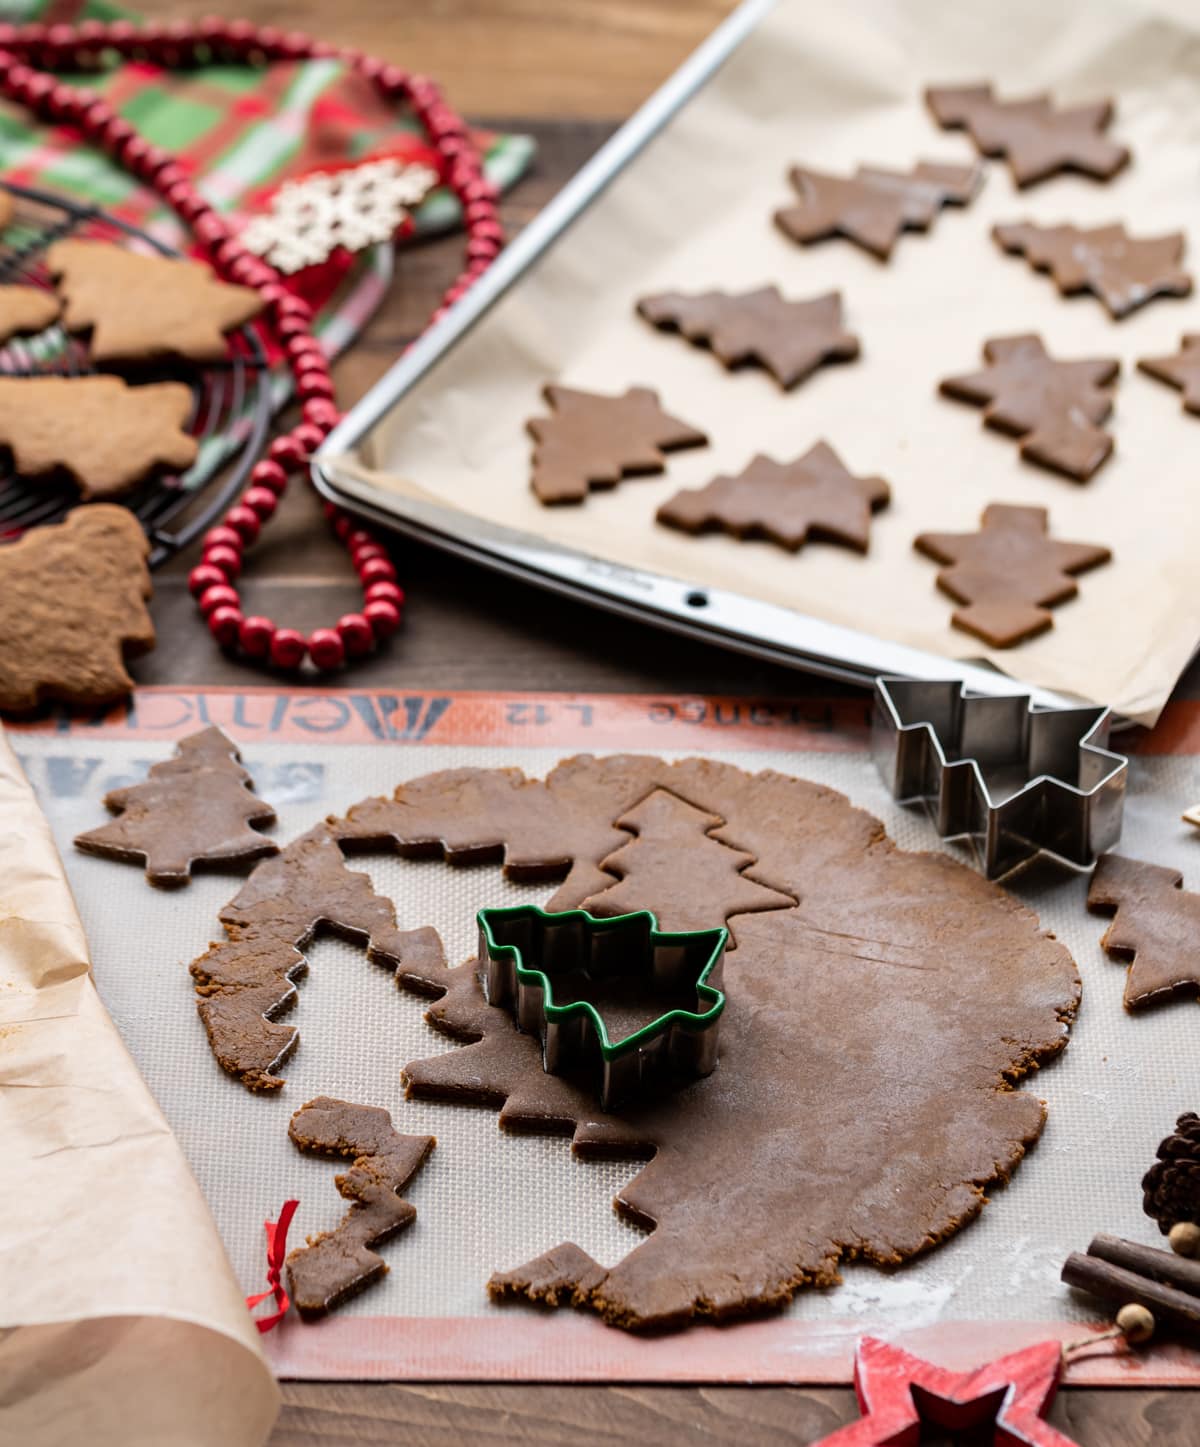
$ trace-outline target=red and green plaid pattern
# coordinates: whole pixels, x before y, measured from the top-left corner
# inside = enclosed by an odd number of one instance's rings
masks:
[[[101,93],[148,139],[171,151],[212,205],[226,213],[249,212],[282,180],[315,167],[345,164],[368,155],[387,154],[437,164],[415,119],[392,108],[366,83],[335,59],[257,68],[216,64],[176,74],[144,62],[125,63],[105,74],[78,78]],[[152,194],[69,129],[36,127],[26,112],[7,106],[0,108],[0,179],[63,193],[99,205],[183,251],[189,246],[186,229]],[[381,247],[356,261],[323,306],[316,328],[328,352],[335,354],[348,343],[377,307],[391,277],[392,247]],[[103,0],[0,0],[0,19],[71,23],[86,18],[112,19],[128,14]],[[485,153],[487,174],[502,189],[518,179],[532,158],[533,142],[526,136],[480,133],[475,137]],[[446,190],[433,193],[416,212],[414,234],[427,235],[458,223],[458,201]],[[279,401],[286,397],[286,378],[280,377]]]

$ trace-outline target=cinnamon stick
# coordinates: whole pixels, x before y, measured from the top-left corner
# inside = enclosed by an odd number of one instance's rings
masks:
[[[1180,1333],[1200,1337],[1200,1299],[1091,1255],[1071,1253],[1063,1267],[1061,1275],[1064,1282],[1102,1298],[1122,1305],[1134,1302],[1141,1304],[1151,1311],[1160,1327],[1169,1327]]]
[[[1146,1246],[1102,1232],[1092,1239],[1087,1254],[1166,1285],[1175,1287],[1200,1299],[1200,1260],[1188,1259],[1174,1252]]]

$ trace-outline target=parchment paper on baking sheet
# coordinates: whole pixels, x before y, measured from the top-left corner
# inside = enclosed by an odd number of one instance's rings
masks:
[[[833,7],[783,0],[705,88],[520,282],[369,436],[357,460],[380,488],[411,492],[626,564],[750,595],[952,657],[979,657],[984,645],[950,627],[951,601],[935,589],[935,566],[911,549],[922,530],[971,531],[991,501],[1046,506],[1057,537],[1110,545],[1115,561],[1081,579],[1079,598],[1056,610],[1054,629],[1031,643],[985,656],[1019,679],[1100,702],[1152,723],[1200,638],[1200,420],[1182,414],[1179,394],[1134,371],[1136,358],[1176,351],[1182,331],[1200,329],[1200,299],[1155,301],[1118,325],[1093,297],[1065,299],[1021,258],[1004,255],[988,235],[996,221],[1125,223],[1134,234],[1187,233],[1186,266],[1200,270],[1200,9],[1162,0],[1022,0],[958,6],[941,0],[849,0]],[[1002,162],[988,162],[985,188],[969,209],[943,211],[929,235],[903,236],[887,266],[843,240],[799,249],[772,226],[773,210],[794,200],[785,172],[794,161],[843,174],[863,162],[906,167],[918,159],[965,161],[976,154],[964,134],[939,132],[920,99],[925,85],[987,79],[1006,97],[1048,88],[1064,104],[1111,96],[1118,102],[1111,134],[1133,149],[1134,162],[1109,185],[1065,175],[1018,194]],[[856,474],[882,473],[893,486],[893,504],[874,520],[869,558],[817,543],[793,557],[766,543],[686,537],[654,523],[655,509],[677,489],[740,470],[758,452],[789,460],[824,437]],[[1116,455],[1082,487],[1019,460],[1014,440],[983,429],[979,410],[937,397],[940,379],[978,368],[985,338],[1038,331],[1055,357],[1120,357],[1114,428]],[[539,391],[547,380],[615,393],[634,383],[657,387],[668,411],[710,431],[711,447],[673,456],[663,477],[629,481],[577,508],[544,509],[530,494],[527,419],[544,411]],[[710,356],[638,320],[634,300],[656,290],[743,289],[771,282],[796,299],[840,289],[862,360],[824,369],[789,395],[756,367],[731,376]]]

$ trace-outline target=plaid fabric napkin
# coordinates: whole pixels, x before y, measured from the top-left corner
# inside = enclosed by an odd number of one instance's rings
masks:
[[[104,74],[61,78],[97,89],[146,138],[172,152],[211,204],[224,213],[247,214],[285,179],[310,170],[385,155],[437,165],[415,117],[397,111],[338,60],[319,60],[257,68],[218,64],[174,73],[145,62],[127,62]],[[100,206],[182,251],[188,250],[187,229],[152,194],[67,127],[40,128],[20,108],[0,106],[0,180],[64,193]],[[330,356],[343,349],[372,315],[391,281],[394,247],[377,247],[338,267],[326,267],[298,284],[319,309],[315,329]],[[103,0],[0,0],[0,20],[74,23],[85,18],[109,20],[130,15]],[[511,185],[526,170],[535,148],[529,136],[476,132],[488,175],[501,189]],[[453,228],[461,216],[456,198],[446,189],[438,189],[416,210],[412,235],[418,237]],[[188,475],[188,485],[199,486],[220,459],[211,453]],[[275,402],[281,406],[290,396],[290,377],[282,370],[275,377]]]

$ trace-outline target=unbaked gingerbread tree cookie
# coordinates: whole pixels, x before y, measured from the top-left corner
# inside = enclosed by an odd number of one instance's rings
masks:
[[[260,833],[257,826],[274,823],[275,810],[253,794],[251,776],[241,764],[237,748],[218,727],[211,726],[181,740],[174,758],[152,765],[146,781],[107,793],[104,803],[117,817],[107,824],[76,837],[75,844],[81,851],[127,862],[145,863],[147,881],[163,888],[188,884],[195,865],[240,864],[278,851],[276,842]]]

